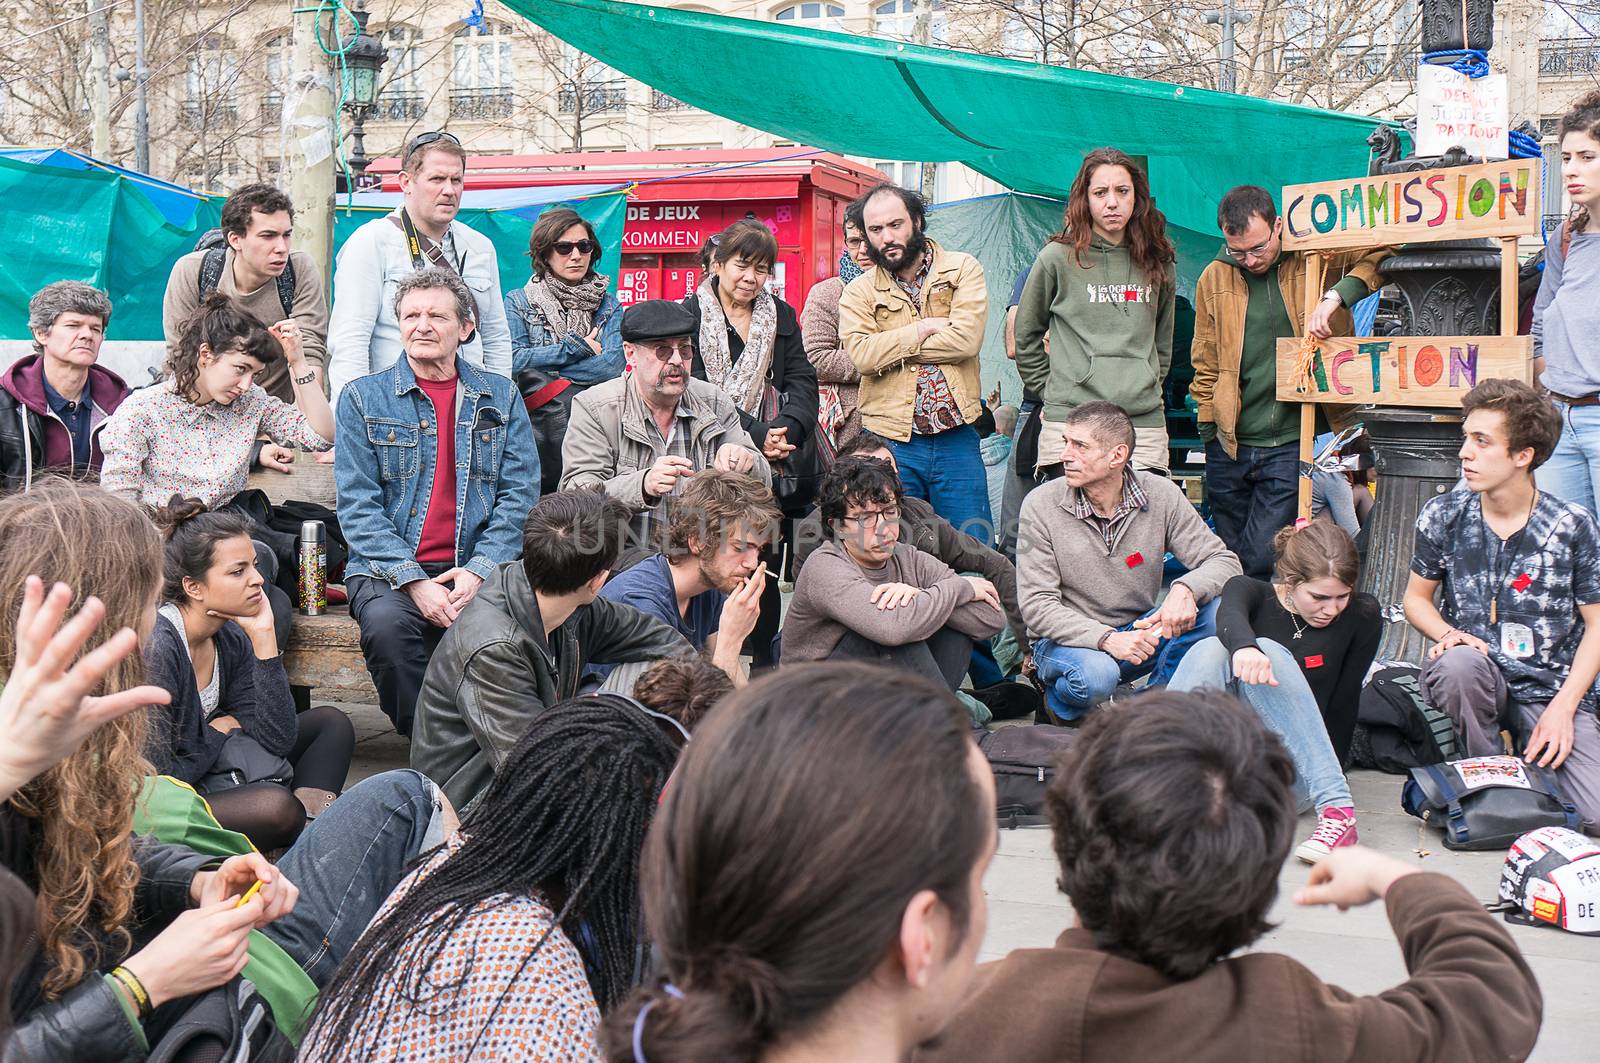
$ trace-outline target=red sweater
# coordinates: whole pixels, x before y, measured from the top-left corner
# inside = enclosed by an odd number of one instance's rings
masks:
[[[454,376],[447,380],[434,381],[418,378],[417,382],[430,399],[434,410],[438,442],[436,461],[431,491],[417,552],[417,561],[424,563],[455,563],[456,521],[457,511],[456,500],[455,415],[458,378]]]

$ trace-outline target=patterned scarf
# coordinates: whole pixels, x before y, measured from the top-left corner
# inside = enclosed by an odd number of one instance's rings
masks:
[[[699,336],[699,353],[706,372],[707,380],[727,393],[738,408],[750,416],[760,417],[764,389],[772,361],[776,331],[776,300],[767,290],[760,291],[753,304],[749,333],[744,349],[737,362],[732,362],[727,335],[729,326],[718,296],[714,275],[705,278],[696,291],[701,317]]]
[[[540,311],[553,334],[556,342],[563,342],[569,334],[586,338],[593,326],[593,318],[604,298],[609,278],[596,274],[571,286],[551,276],[530,278],[524,289],[530,303]]]
[[[854,260],[847,250],[840,253],[839,264],[839,277],[847,285],[865,272]]]

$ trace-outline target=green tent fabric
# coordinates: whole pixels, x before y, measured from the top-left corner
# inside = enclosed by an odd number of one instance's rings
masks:
[[[162,340],[162,306],[167,278],[176,259],[191,251],[200,235],[219,224],[223,197],[195,194],[195,210],[185,225],[172,222],[140,191],[139,181],[108,170],[60,168],[0,157],[0,229],[15,236],[0,266],[0,338],[28,339],[27,304],[37,289],[57,280],[79,280],[108,291],[114,310],[107,337],[116,340]],[[533,217],[529,210],[461,210],[461,220],[490,236],[497,248],[502,284],[509,289],[525,283],[529,269],[526,251]],[[620,194],[604,194],[560,205],[570,206],[594,224],[608,263],[619,262],[627,199]],[[359,224],[383,212],[336,211],[335,248]]]
[[[1017,192],[1064,196],[1086,150],[1109,144],[1148,160],[1155,199],[1174,226],[1214,234],[1216,201],[1229,187],[1252,182],[1275,190],[1282,185],[1366,173],[1369,151],[1365,142],[1378,120],[1206,90],[752,20],[606,0],[503,0],[504,4],[589,55],[686,103],[799,143],[857,156],[926,161],[961,161]],[[751,71],[767,74],[764,83],[741,75]]]

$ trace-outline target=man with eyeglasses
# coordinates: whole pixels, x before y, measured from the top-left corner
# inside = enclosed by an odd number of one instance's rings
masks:
[[[692,376],[694,315],[679,303],[666,300],[648,300],[631,305],[622,316],[623,351],[630,368],[624,376],[590,387],[574,401],[568,430],[562,445],[562,489],[598,488],[623,502],[631,512],[631,540],[624,561],[635,561],[650,548],[656,531],[668,518],[673,500],[694,473],[711,468],[748,474],[771,486],[771,468],[741,423],[738,409],[722,389]]]
[[[474,332],[459,352],[465,359],[494,373],[511,376],[512,350],[501,290],[496,249],[490,239],[457,220],[463,192],[467,154],[453,133],[429,131],[414,138],[405,147],[399,179],[404,202],[391,213],[362,225],[346,241],[337,255],[328,339],[330,388],[334,401],[351,380],[390,367],[403,353],[399,324],[393,313],[393,294],[400,280],[428,266],[447,268],[464,280],[476,305]]]
[[[1299,405],[1276,401],[1276,344],[1279,337],[1349,335],[1354,329],[1349,307],[1384,285],[1378,266],[1393,250],[1386,247],[1327,255],[1323,297],[1307,321],[1305,315],[1306,255],[1282,250],[1282,224],[1269,191],[1246,184],[1228,191],[1219,204],[1218,219],[1226,244],[1198,279],[1195,297],[1196,316],[1191,355],[1195,374],[1189,390],[1197,405],[1200,436],[1205,440],[1207,493],[1218,535],[1239,557],[1247,575],[1269,580],[1273,570],[1272,537],[1297,516]]]
[[[819,511],[830,540],[811,553],[801,571],[783,629],[781,655],[784,663],[830,659],[864,660],[942,680],[952,690],[957,689],[971,662],[973,639],[990,639],[1007,624],[998,589],[983,576],[962,576],[931,555],[901,541],[902,482],[888,461],[853,455],[836,461],[819,484]]]

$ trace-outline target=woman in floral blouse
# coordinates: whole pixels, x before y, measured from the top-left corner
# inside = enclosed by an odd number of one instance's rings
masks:
[[[332,448],[334,416],[312,369],[305,362],[297,323],[286,319],[269,328],[219,294],[213,294],[191,320],[167,362],[167,381],[132,393],[105,424],[100,437],[105,457],[100,481],[105,490],[151,506],[165,505],[174,495],[197,498],[213,509],[224,506],[245,488],[255,441],[264,435],[280,446],[322,452]],[[296,400],[293,406],[271,397],[254,381],[281,357],[287,360]]]

